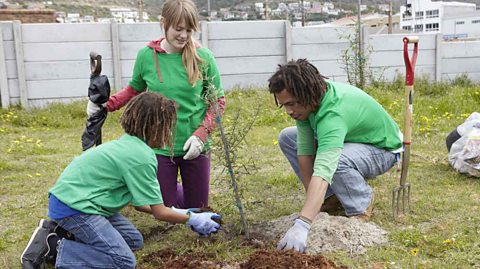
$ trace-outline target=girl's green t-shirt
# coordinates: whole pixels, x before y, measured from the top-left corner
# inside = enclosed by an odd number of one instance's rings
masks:
[[[176,53],[170,54],[157,52],[158,65],[163,82],[159,80],[153,49],[149,47],[145,47],[139,51],[135,63],[132,77],[129,85],[137,91],[142,91],[147,90],[157,92],[176,102],[178,106],[177,115],[176,129],[173,152],[174,156],[183,156],[186,152],[182,149],[186,141],[201,124],[206,114],[208,107],[208,102],[203,98],[204,89],[210,84],[216,91],[217,98],[224,96],[223,86],[222,86],[219,72],[213,55],[209,49],[203,47],[197,48],[197,52],[204,61],[199,66],[204,78],[198,80],[193,87],[189,82],[187,73],[182,61],[182,57],[181,53]],[[167,156],[171,155],[167,148],[161,149],[154,149],[156,154]],[[210,140],[206,140],[204,149],[210,149]]]

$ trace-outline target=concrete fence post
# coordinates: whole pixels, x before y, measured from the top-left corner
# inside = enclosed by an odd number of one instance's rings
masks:
[[[369,50],[371,50],[370,46],[368,26],[362,26],[361,31],[362,38],[361,36],[362,43],[362,47],[361,45],[362,51],[362,53],[363,57],[367,57],[369,52]]]
[[[120,44],[118,27],[118,23],[113,19],[111,21],[111,31],[112,53],[112,61],[113,65],[114,81],[114,86],[113,88],[118,90],[122,88],[122,71],[120,55]]]
[[[208,35],[209,37],[208,30],[208,22],[206,21],[202,21],[200,22],[201,30],[201,42],[202,46],[208,48]]]
[[[16,60],[16,64],[18,75],[18,83],[20,95],[20,103],[23,108],[27,109],[30,107],[29,104],[28,92],[26,80],[25,65],[23,45],[22,34],[22,26],[20,21],[14,21],[12,27],[13,25],[13,33],[15,49]]]
[[[440,33],[438,34],[436,34],[436,46],[435,53],[436,51],[435,66],[435,80],[439,83],[442,79],[442,34]]]
[[[292,28],[289,20],[286,20],[284,21],[285,25],[285,56],[286,62],[291,61],[293,56],[292,47]]]
[[[1,104],[2,108],[7,109],[10,105],[10,98],[7,73],[6,60],[4,44],[3,37],[3,28],[0,22],[0,90]]]

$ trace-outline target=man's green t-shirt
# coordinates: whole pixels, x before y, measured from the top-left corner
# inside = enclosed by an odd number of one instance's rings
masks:
[[[297,121],[298,136],[297,141],[297,155],[316,155],[313,175],[321,177],[330,183],[337,168],[338,162],[344,143],[356,143],[369,144],[390,151],[397,151],[402,149],[402,135],[397,124],[379,103],[363,91],[351,85],[335,82],[327,81],[328,90],[325,94],[317,111],[311,113],[306,121]],[[315,133],[317,138],[317,147],[315,150]]]
[[[224,92],[219,73],[214,57],[210,50],[203,47],[197,48],[198,55],[203,59],[203,63],[198,64],[204,79],[199,79],[193,87],[189,82],[188,76],[182,61],[182,53],[176,53],[169,54],[165,53],[157,53],[158,63],[160,72],[163,82],[159,81],[153,49],[149,47],[145,47],[139,51],[135,63],[132,77],[129,85],[137,91],[142,91],[148,88],[148,90],[160,93],[170,99],[175,101],[179,107],[177,111],[176,135],[174,143],[174,156],[181,156],[186,154],[183,148],[186,141],[201,124],[206,114],[208,108],[207,101],[202,98],[202,94],[204,90],[204,83],[213,85],[217,91],[217,98],[224,96]],[[170,155],[169,150],[165,148],[163,149],[154,149],[156,154],[166,156]],[[206,141],[204,149],[210,149],[210,140]]]
[[[88,150],[73,160],[62,173],[56,183],[48,192],[68,206],[81,212],[88,214],[102,215],[107,217],[111,216],[130,203],[135,206],[163,204],[163,202],[158,182],[156,177],[157,167],[156,157],[152,149],[138,137],[125,134],[120,139],[109,142]]]

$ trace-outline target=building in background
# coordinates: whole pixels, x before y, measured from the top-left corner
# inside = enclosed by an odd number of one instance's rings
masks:
[[[380,27],[388,27],[388,15],[375,13],[373,14],[361,14],[361,22],[363,26],[375,28]],[[354,27],[357,23],[357,16],[348,16],[334,21],[326,25],[329,26],[347,26]],[[401,15],[397,14],[392,16],[392,29],[399,29],[400,16]]]
[[[126,8],[122,8],[110,8],[110,12],[112,16],[117,22],[126,23],[132,23],[140,21],[138,12],[136,9]],[[149,19],[147,12],[143,12],[143,21],[148,21]]]
[[[442,35],[444,40],[469,39],[480,39],[480,10],[476,11],[459,15],[453,15],[445,16],[442,21],[443,28],[442,31]]]
[[[2,8],[0,11],[0,21],[11,21],[18,20],[24,23],[56,23],[55,10],[49,9],[18,9]]]
[[[443,18],[450,16],[461,16],[464,14],[475,12],[476,8],[476,5],[471,3],[451,2],[435,2],[428,0],[406,0],[406,5],[400,6],[400,12],[401,16],[400,21],[400,27],[404,30],[420,33],[430,32],[433,33],[438,33],[443,31]]]
[[[78,13],[67,13],[66,21],[64,22],[69,23],[80,23],[81,21],[80,14]]]

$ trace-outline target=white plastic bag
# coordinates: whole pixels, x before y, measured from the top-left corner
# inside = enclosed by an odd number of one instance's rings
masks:
[[[449,161],[453,168],[460,173],[462,173],[477,177],[480,177],[480,113],[474,112],[468,117],[464,123],[457,127],[457,132],[461,137],[456,141],[452,145],[448,155]]]

